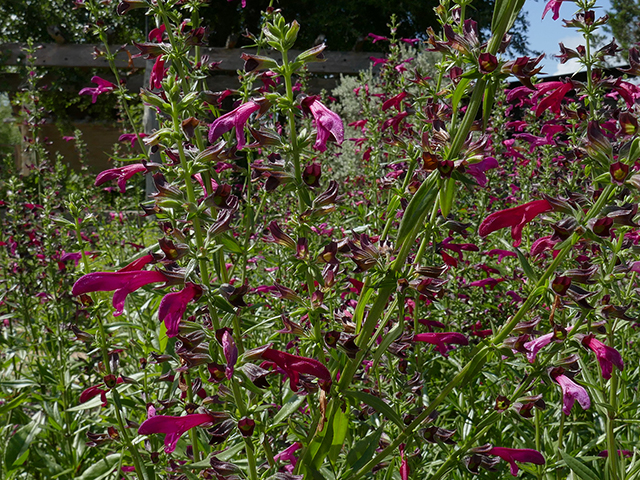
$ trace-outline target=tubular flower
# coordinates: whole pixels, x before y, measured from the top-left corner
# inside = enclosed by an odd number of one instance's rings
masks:
[[[251,115],[260,109],[260,105],[254,101],[250,100],[242,104],[232,111],[218,118],[211,124],[208,137],[210,143],[213,143],[225,133],[236,127],[237,150],[241,150],[246,144],[246,140],[244,132],[244,127]]]
[[[553,20],[557,20],[559,17],[559,10],[563,0],[549,0],[544,9],[542,16],[543,19],[549,11],[553,11]]]
[[[113,91],[116,87],[116,85],[98,76],[92,76],[91,82],[97,84],[97,87],[87,87],[80,90],[79,95],[92,95],[92,103],[96,103],[98,95],[105,93],[109,93]]]
[[[414,343],[415,341],[433,344],[440,353],[444,356],[448,356],[447,351],[451,349],[447,345],[453,344],[464,345],[468,345],[468,339],[462,334],[454,332],[435,332],[433,333],[422,333],[414,335],[413,339]]]
[[[312,115],[315,121],[317,132],[316,140],[314,144],[314,148],[319,151],[323,152],[327,149],[326,144],[329,139],[333,139],[336,143],[341,144],[344,139],[344,126],[342,120],[337,114],[333,112],[320,102],[318,96],[308,96],[302,100],[301,105],[304,112]]]
[[[164,322],[167,330],[167,335],[169,338],[174,337],[179,334],[179,326],[180,322],[189,302],[200,297],[202,293],[202,287],[192,283],[187,283],[184,289],[178,292],[170,293],[164,296],[160,303],[158,314],[159,320]]]
[[[85,275],[76,281],[72,289],[72,295],[76,296],[79,295],[99,291],[114,291],[112,304],[115,309],[114,316],[121,315],[127,295],[150,283],[155,283],[166,282],[169,280],[161,271],[135,271],[113,272],[96,272]]]
[[[289,378],[290,386],[294,392],[298,392],[300,385],[300,374],[304,374],[313,376],[319,379],[321,388],[326,391],[330,390],[331,382],[331,375],[327,368],[319,361],[311,358],[303,357],[294,355],[267,347],[267,348],[262,347],[244,356],[249,359],[257,357],[272,362],[285,372]]]
[[[545,465],[545,460],[542,454],[536,450],[532,449],[520,449],[500,447],[493,447],[485,454],[499,457],[510,464],[510,471],[513,476],[517,476],[519,468],[515,462],[528,463],[532,463],[538,465]]]
[[[216,415],[209,413],[203,414],[193,414],[182,416],[152,416],[143,422],[138,429],[139,435],[148,435],[156,433],[162,433],[166,434],[164,444],[165,446],[164,451],[168,454],[174,451],[178,441],[183,434],[194,427],[209,423],[216,423],[221,420]]]
[[[590,408],[591,404],[590,398],[585,388],[577,384],[569,378],[561,373],[552,373],[551,376],[554,381],[560,385],[563,395],[563,412],[565,415],[569,415],[572,408],[576,399],[584,411]]]
[[[609,380],[611,376],[614,364],[622,372],[624,368],[624,362],[619,352],[615,349],[606,345],[602,342],[598,340],[592,335],[588,335],[580,336],[576,335],[580,340],[583,346],[593,351],[600,365],[603,378]]]
[[[546,82],[536,85],[537,92],[534,96],[535,99],[543,97],[539,102],[535,110],[536,117],[539,117],[544,111],[549,110],[556,114],[560,113],[560,106],[561,102],[569,92],[574,89],[574,84],[570,79],[565,82],[561,81],[550,82]]]
[[[302,444],[298,442],[294,442],[294,443],[279,453],[274,456],[273,459],[276,462],[280,461],[289,463],[289,465],[285,465],[284,468],[289,474],[293,472],[298,461],[294,454],[298,450],[302,448]]]
[[[513,246],[517,247],[521,244],[522,230],[526,224],[530,222],[536,217],[541,214],[552,210],[552,205],[546,200],[538,200],[493,213],[484,219],[479,227],[478,232],[481,237],[484,237],[495,231],[511,226],[511,235],[513,239]]]
[[[117,179],[117,183],[121,193],[125,192],[126,181],[132,177],[137,173],[142,172],[147,170],[145,165],[141,164],[132,164],[121,167],[106,170],[97,175],[94,186],[98,186],[109,181]]]

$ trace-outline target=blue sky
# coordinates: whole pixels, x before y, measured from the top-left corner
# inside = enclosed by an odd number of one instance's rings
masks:
[[[542,19],[542,13],[547,2],[543,0],[536,1],[526,0],[524,8],[530,23],[528,35],[530,45],[532,49],[547,53],[542,62],[545,66],[543,72],[550,75],[568,73],[573,73],[578,68],[570,61],[562,66],[553,55],[559,54],[558,42],[563,42],[566,47],[573,48],[582,43],[583,39],[575,29],[565,28],[562,20],[572,18],[577,9],[575,3],[566,0],[561,6],[559,19],[554,21],[550,12]],[[610,6],[609,0],[600,0],[596,5],[601,8],[595,8],[597,17],[602,17]],[[604,33],[601,29],[600,33]]]

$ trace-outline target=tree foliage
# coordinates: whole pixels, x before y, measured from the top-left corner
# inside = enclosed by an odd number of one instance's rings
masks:
[[[609,22],[607,28],[612,34],[623,48],[626,49],[634,43],[640,41],[640,2],[633,0],[611,0],[611,10],[606,12],[609,16]]]

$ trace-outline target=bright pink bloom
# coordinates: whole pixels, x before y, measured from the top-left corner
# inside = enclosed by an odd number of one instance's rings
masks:
[[[301,106],[304,112],[312,115],[314,119],[317,132],[314,148],[322,153],[327,149],[326,145],[327,141],[331,139],[340,145],[344,139],[344,126],[341,118],[320,102],[318,96],[309,96],[302,99]]]
[[[225,133],[235,127],[236,131],[237,149],[240,150],[246,145],[246,140],[244,132],[244,127],[251,115],[260,109],[260,105],[254,101],[250,100],[242,104],[232,111],[218,118],[211,124],[208,137],[210,143],[213,143]]]
[[[297,459],[294,454],[298,449],[302,448],[302,444],[298,442],[294,442],[294,443],[281,452],[275,455],[272,459],[276,462],[281,461],[285,462],[289,462],[289,465],[285,465],[284,468],[288,473],[292,473],[294,470],[297,463]]]
[[[399,110],[402,102],[408,95],[406,91],[402,91],[402,92],[387,100],[382,104],[382,110],[385,111],[392,107],[394,107]]]
[[[499,264],[506,257],[515,257],[517,256],[515,252],[499,249],[493,249],[485,253],[490,256],[497,255],[498,255],[498,259],[497,263]]]
[[[521,242],[523,227],[537,216],[541,214],[552,210],[553,207],[545,200],[538,200],[493,213],[483,220],[479,227],[478,232],[480,236],[484,237],[495,231],[511,226],[511,232],[514,247],[518,247]]]
[[[317,360],[310,358],[293,355],[288,353],[273,349],[269,348],[260,353],[260,358],[274,363],[286,373],[289,378],[291,388],[294,392],[298,392],[300,384],[299,374],[305,374],[313,376],[320,380],[320,386],[324,389],[329,389],[331,382],[331,374],[323,364]]]
[[[79,295],[99,291],[115,291],[113,297],[112,304],[115,309],[114,316],[121,315],[127,295],[142,287],[151,283],[167,282],[168,278],[161,272],[155,271],[136,271],[114,272],[96,272],[85,275],[76,281],[72,289],[72,295],[76,296]]]
[[[146,171],[145,165],[141,164],[130,164],[122,167],[105,170],[99,174],[96,178],[94,185],[98,186],[109,181],[117,179],[117,183],[120,189],[121,193],[125,193],[126,181],[132,177],[137,173]]]
[[[96,103],[98,95],[105,93],[109,93],[113,91],[116,87],[116,85],[98,76],[92,76],[91,82],[97,84],[97,87],[87,87],[80,90],[79,95],[92,95],[92,103]]]
[[[121,135],[120,136],[118,140],[118,141],[122,142],[127,141],[131,142],[131,146],[134,147],[137,140],[137,138],[136,134],[130,133],[125,133]],[[138,135],[141,139],[147,137],[148,135],[144,133],[139,133]]]
[[[520,449],[500,447],[494,447],[485,454],[490,455],[497,456],[510,464],[510,471],[513,476],[518,475],[519,468],[515,462],[528,463],[532,463],[538,465],[545,465],[545,460],[542,454],[536,450],[532,449]]]
[[[559,10],[561,5],[564,0],[550,0],[546,5],[542,15],[542,19],[545,19],[544,18],[549,11],[553,11],[553,20],[557,20],[559,17]]]
[[[164,444],[165,446],[164,451],[168,454],[174,451],[178,441],[183,434],[189,430],[198,426],[209,423],[213,423],[220,420],[212,414],[207,413],[205,414],[192,414],[184,416],[153,416],[144,421],[140,426],[138,430],[138,434],[143,435],[148,435],[156,433],[162,433],[166,434]]]
[[[101,388],[101,386],[93,386],[84,390],[81,394],[79,399],[79,403],[84,403],[88,401],[96,396],[100,395],[102,402],[102,407],[106,407],[108,404],[106,396],[107,391]],[[118,377],[116,381],[117,384],[121,384],[125,381],[122,377]]]
[[[485,174],[486,170],[494,169],[499,167],[497,160],[493,157],[486,157],[481,161],[477,163],[470,165],[466,167],[466,173],[467,173],[474,177],[474,178],[480,187],[485,187],[487,183],[487,178]]]
[[[139,271],[147,265],[155,262],[154,256],[150,254],[147,254],[133,261],[118,271],[119,272],[124,272]]]
[[[401,480],[409,480],[410,470],[407,460],[405,457],[405,443],[399,445],[399,449],[401,457],[400,474]]]
[[[569,92],[574,89],[574,84],[569,78],[566,82],[560,81],[545,82],[536,85],[537,93],[533,96],[537,99],[543,97],[539,102],[535,110],[535,115],[540,116],[544,111],[549,110],[556,114],[560,113],[560,106],[562,101]]]
[[[527,358],[530,363],[534,363],[538,352],[543,348],[553,341],[555,336],[555,332],[550,332],[524,344],[524,347],[527,351]]]
[[[440,353],[444,356],[448,356],[447,351],[451,349],[448,345],[452,344],[463,345],[468,345],[468,339],[462,334],[454,332],[434,332],[430,333],[421,333],[413,336],[413,341],[415,341],[433,344]]]
[[[162,38],[166,30],[166,28],[165,24],[163,24],[159,27],[155,28],[150,31],[148,35],[148,40],[151,42],[156,41],[154,42],[160,43],[162,42]]]
[[[387,37],[378,35],[371,33],[369,33],[368,36],[369,37],[372,39],[372,43],[374,43],[374,44],[379,41],[387,41],[389,40]]]
[[[164,67],[166,62],[162,55],[159,55],[156,60],[152,69],[149,80],[149,89],[161,89],[162,85],[161,83],[165,75],[166,71]]]
[[[562,374],[557,374],[559,375],[552,376],[553,380],[560,385],[563,395],[563,412],[565,415],[569,415],[572,408],[576,400],[577,400],[583,410],[589,409],[591,405],[590,398],[585,388],[577,384],[573,380]]]
[[[603,378],[610,380],[614,364],[620,371],[624,371],[624,362],[619,352],[615,349],[606,345],[602,342],[598,340],[592,335],[588,335],[580,336],[576,335],[577,338],[580,339],[583,346],[593,351],[600,365]]]
[[[202,287],[192,283],[187,283],[184,289],[178,292],[170,293],[164,296],[160,303],[158,314],[159,320],[164,322],[167,332],[167,336],[171,338],[179,334],[179,325],[189,302],[200,297],[202,293]]]

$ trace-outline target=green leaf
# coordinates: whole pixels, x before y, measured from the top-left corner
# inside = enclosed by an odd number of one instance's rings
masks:
[[[356,325],[356,332],[359,333],[361,328],[362,322],[363,317],[364,319],[364,310],[368,303],[369,299],[374,291],[374,289],[368,288],[364,291],[363,291],[354,312],[354,321]]]
[[[439,194],[439,203],[443,218],[447,218],[454,200],[456,191],[455,180],[452,178],[448,178],[443,180],[441,188]]]
[[[284,405],[270,423],[273,426],[277,425],[281,423],[298,409],[305,402],[305,397],[300,397],[296,395],[292,395],[288,402]]]
[[[4,415],[11,410],[17,407],[23,403],[28,399],[28,393],[23,393],[1,406],[0,407],[0,417]]]
[[[373,361],[373,368],[375,368],[380,360],[381,356],[386,352],[388,348],[401,334],[404,328],[404,321],[401,320],[385,335],[382,336],[383,340],[377,348],[374,354]]]
[[[66,412],[73,412],[96,408],[102,406],[102,401],[99,395],[84,403],[67,409]]]
[[[563,459],[567,466],[571,469],[574,474],[582,480],[598,480],[601,478],[595,473],[580,460],[567,454],[566,452],[561,449],[559,451]]]
[[[9,471],[16,468],[24,463],[27,459],[29,452],[29,447],[41,430],[41,425],[43,417],[42,412],[38,412],[30,423],[22,427],[10,438],[6,448],[4,462],[6,467]]]
[[[220,243],[230,252],[236,254],[242,254],[244,249],[239,245],[237,241],[230,236],[226,234],[221,234],[216,237],[216,241]]]
[[[333,430],[333,437],[329,451],[329,458],[334,467],[344,444],[344,441],[348,430],[349,422],[349,418],[346,412],[343,412],[339,406],[334,416],[332,424]]]
[[[80,476],[78,480],[98,480],[99,478],[103,478],[110,474],[118,465],[122,455],[119,453],[109,455],[103,459],[92,465]]]
[[[515,252],[528,279],[534,284],[538,282],[538,276],[533,269],[523,254],[518,248],[514,248]]]
[[[383,415],[388,419],[392,421],[403,430],[405,426],[400,416],[386,403],[383,400],[368,393],[359,391],[346,391],[344,395],[361,402],[365,403],[376,410],[379,413]]]
[[[430,210],[433,203],[438,192],[437,183],[439,172],[436,170],[426,179],[412,197],[403,215],[397,235],[396,246],[402,245],[405,239],[416,229],[422,228],[424,219]]]
[[[348,464],[351,468],[352,473],[353,472],[357,471],[363,466],[372,458],[379,444],[380,438],[384,430],[384,426],[380,426],[376,431],[360,440],[350,449],[346,459]]]
[[[456,111],[459,103],[462,98],[466,92],[468,86],[472,79],[466,78],[462,78],[459,82],[452,96],[452,108],[454,112]]]

